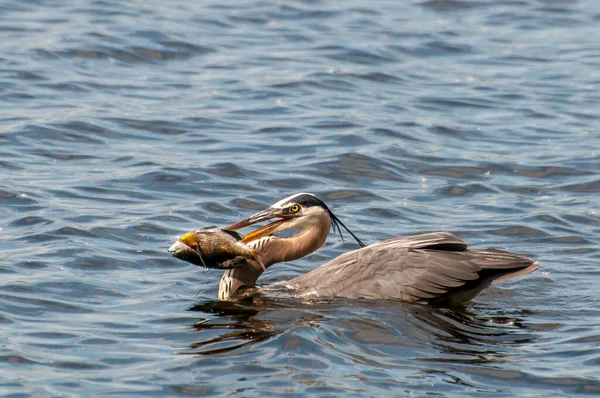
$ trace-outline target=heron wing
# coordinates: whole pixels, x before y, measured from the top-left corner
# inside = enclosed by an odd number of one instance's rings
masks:
[[[533,266],[534,262],[529,257],[516,255],[498,249],[468,250],[466,243],[451,233],[440,232],[401,237],[394,237],[372,245],[342,255],[316,269],[289,282],[289,284],[301,294],[325,297],[336,297],[382,299],[397,299],[413,302],[426,302],[445,299],[450,295],[471,292],[475,294],[497,279]]]

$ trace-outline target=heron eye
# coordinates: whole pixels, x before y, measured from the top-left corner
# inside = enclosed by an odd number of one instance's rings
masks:
[[[296,213],[300,210],[300,206],[296,204],[292,205],[289,209],[291,213]]]

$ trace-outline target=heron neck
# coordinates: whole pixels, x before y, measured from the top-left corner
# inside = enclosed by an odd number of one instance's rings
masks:
[[[227,301],[232,300],[240,288],[245,287],[253,287],[263,271],[262,267],[257,263],[251,260],[248,260],[245,266],[225,270],[221,279],[219,287],[218,297],[220,301]]]
[[[295,260],[312,253],[321,247],[325,242],[331,225],[331,221],[328,217],[317,224],[288,238],[281,238],[274,236],[268,236],[247,244],[259,254],[258,259],[261,262],[265,269],[276,263]],[[254,287],[258,278],[263,274],[263,267],[259,263],[249,259],[246,266],[231,269],[224,271],[219,288],[219,300],[225,301],[234,299],[234,296],[241,287]]]

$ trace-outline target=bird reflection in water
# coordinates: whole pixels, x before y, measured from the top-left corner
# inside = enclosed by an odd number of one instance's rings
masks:
[[[304,312],[300,313],[295,309],[295,305],[287,300],[263,301],[259,296],[240,302],[213,301],[198,303],[188,310],[205,313],[211,317],[201,318],[193,327],[197,331],[205,334],[210,333],[211,337],[190,344],[190,350],[180,353],[183,354],[213,355],[225,353],[267,340],[285,331],[287,326],[303,324],[314,326],[324,317],[318,314]]]
[[[501,362],[514,344],[518,345],[535,339],[521,319],[498,314],[487,317],[481,316],[466,308],[441,308],[418,304],[339,299],[308,303],[295,299],[276,299],[264,297],[252,301],[237,302],[210,301],[196,304],[189,310],[207,314],[192,326],[202,339],[193,343],[181,354],[210,356],[236,353],[257,343],[266,342],[277,335],[288,334],[289,339],[303,327],[320,330],[309,335],[313,338],[304,344],[325,345],[339,355],[361,363],[374,363],[384,366],[396,366],[398,361],[415,361],[448,362],[464,364],[477,364]],[[484,313],[495,310],[480,308]]]
[[[192,326],[197,332],[203,332],[202,335],[210,335],[211,337],[190,344],[190,350],[179,353],[181,354],[215,355],[237,350],[245,346],[266,340],[278,333],[276,326],[271,322],[255,317],[263,311],[256,307],[238,303],[219,301],[210,301],[193,306],[189,310],[211,314],[213,317],[201,319]],[[215,313],[219,318],[214,318]]]
[[[530,331],[522,318],[516,318],[509,315],[504,315],[502,310],[497,314],[491,314],[486,317],[481,315],[481,312],[494,312],[498,310],[489,308],[478,308],[476,313],[473,308],[435,308],[430,313],[427,308],[415,311],[415,319],[423,328],[429,326],[430,344],[439,351],[440,355],[426,358],[417,358],[425,361],[476,364],[502,362],[507,353],[512,351],[511,346],[523,344],[535,340],[536,336]]]

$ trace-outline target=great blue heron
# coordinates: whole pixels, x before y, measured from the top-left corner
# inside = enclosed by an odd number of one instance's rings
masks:
[[[340,225],[350,233],[361,247],[337,257],[312,271],[291,280],[275,284],[278,290],[282,289],[295,296],[309,299],[331,297],[377,299],[394,299],[412,302],[453,305],[468,301],[492,283],[531,273],[538,268],[538,263],[526,256],[513,254],[499,249],[470,250],[464,241],[449,232],[437,232],[408,236],[397,236],[366,246],[347,228],[319,198],[309,192],[292,195],[249,217],[226,227],[229,230],[236,230],[268,220],[278,219],[244,236],[242,241],[260,254],[257,261],[249,260],[246,266],[225,270],[220,283],[218,296],[220,300],[234,300],[252,295],[261,290],[254,285],[265,269],[276,263],[296,260],[317,250],[324,244],[331,228],[341,231]],[[292,237],[278,237],[272,234],[289,229],[298,230]]]

